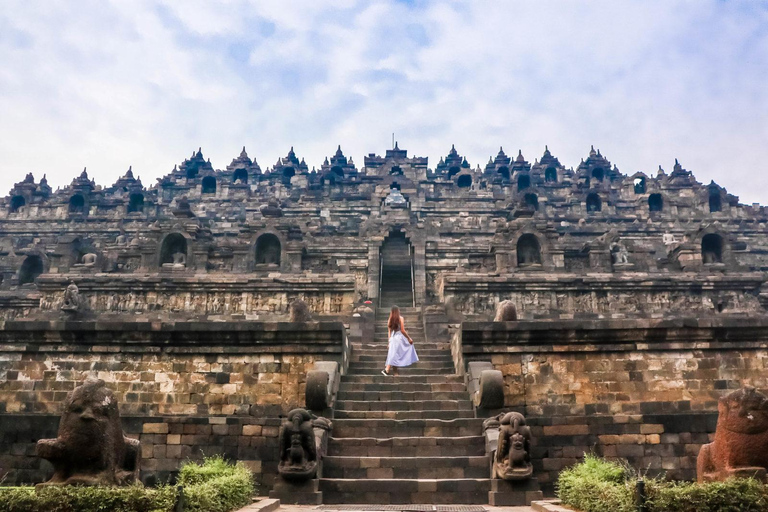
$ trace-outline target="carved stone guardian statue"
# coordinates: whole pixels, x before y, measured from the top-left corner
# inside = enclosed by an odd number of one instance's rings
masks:
[[[103,380],[89,379],[69,393],[65,401],[57,438],[39,440],[36,447],[37,455],[51,462],[54,467],[53,477],[47,482],[39,485],[128,485],[138,481],[141,454],[138,440],[128,438],[123,435],[116,399]]]
[[[720,398],[718,406],[718,418],[714,441],[701,447],[697,462],[697,477],[699,482],[722,481],[732,477],[753,477],[765,482],[768,465],[768,397],[748,386]]]
[[[65,290],[64,295],[64,301],[61,307],[62,311],[70,313],[74,313],[79,311],[81,307],[81,299],[79,295],[79,290],[77,286],[74,282],[70,282],[70,283]]]
[[[531,437],[530,428],[526,424],[522,414],[515,412],[508,412],[500,418],[500,429],[497,448],[493,466],[493,477],[507,480],[525,480],[530,478],[534,472],[530,459],[530,443]]]
[[[309,480],[316,476],[318,464],[318,460],[312,417],[308,411],[298,408],[289,412],[287,417],[281,425],[279,436],[279,445],[280,461],[278,467],[278,473],[285,480],[293,482],[301,482]]]

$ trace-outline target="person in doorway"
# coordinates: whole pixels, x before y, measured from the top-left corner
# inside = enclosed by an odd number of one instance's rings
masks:
[[[382,374],[386,376],[398,374],[398,368],[408,366],[419,361],[412,339],[405,330],[404,321],[397,306],[393,306],[388,321],[389,348],[384,370],[382,370]]]

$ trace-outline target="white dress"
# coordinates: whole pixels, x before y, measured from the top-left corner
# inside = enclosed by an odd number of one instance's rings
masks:
[[[405,367],[419,361],[414,345],[410,344],[408,340],[399,329],[392,333],[389,339],[389,344],[388,353],[386,361],[386,366],[401,367]]]

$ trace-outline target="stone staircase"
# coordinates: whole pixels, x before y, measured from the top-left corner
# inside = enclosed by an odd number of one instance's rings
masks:
[[[323,478],[319,481],[325,504],[488,504],[490,462],[485,453],[482,420],[474,418],[472,406],[462,378],[455,374],[447,340],[425,341],[420,309],[402,307],[407,330],[415,342],[420,362],[409,368],[401,369],[398,377],[381,375],[387,352],[386,322],[390,309],[379,309],[376,315],[375,340],[353,345],[349,373],[342,377],[336,404],[333,432],[323,466]]]
[[[380,305],[387,307],[397,305],[401,307],[413,307],[412,260],[408,243],[404,238],[395,238],[387,243],[386,250],[382,251],[382,268]]]

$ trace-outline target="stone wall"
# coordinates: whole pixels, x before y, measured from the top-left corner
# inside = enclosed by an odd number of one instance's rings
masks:
[[[505,408],[522,412],[533,426],[535,441],[533,453],[535,469],[551,487],[560,469],[574,463],[581,454],[591,451],[603,456],[626,458],[637,469],[651,469],[651,475],[663,470],[672,478],[695,479],[695,460],[701,445],[709,441],[715,430],[718,397],[745,384],[768,390],[768,318],[719,316],[710,318],[622,320],[567,320],[543,322],[465,322],[452,336],[452,350],[458,371],[464,371],[468,361],[489,361],[504,374]]]
[[[662,474],[671,479],[696,480],[696,459],[702,445],[712,441],[717,419],[717,412],[697,412],[680,410],[668,413],[650,412],[639,414],[626,414],[608,415],[596,410],[588,415],[547,417],[535,416],[527,418],[533,435],[531,455],[535,473],[546,495],[554,496],[554,485],[561,470],[578,462],[585,453],[591,453],[608,458],[626,459],[632,467],[649,476]]]
[[[343,366],[348,348],[345,327],[339,322],[288,323],[244,322],[34,321],[24,319],[0,324],[0,479],[5,474],[9,483],[38,482],[48,477],[52,468],[33,454],[37,439],[55,437],[62,403],[68,392],[89,377],[103,378],[118,398],[125,431],[143,442],[142,479],[148,483],[165,481],[175,473],[183,460],[216,454],[243,461],[256,472],[258,482],[269,487],[276,476],[279,417],[294,407],[304,406],[306,375],[316,360],[337,361]]]
[[[141,479],[147,485],[173,481],[182,463],[186,460],[201,460],[204,456],[221,455],[231,460],[241,461],[252,470],[262,493],[272,485],[277,475],[278,435],[280,420],[276,418],[232,417],[217,416],[211,417],[170,417],[122,416],[122,423],[125,434],[141,441],[142,456]],[[49,462],[35,456],[35,445],[38,439],[57,437],[59,416],[46,414],[0,414],[0,476],[7,484],[37,483],[50,478],[53,469]]]
[[[352,276],[285,276],[281,277],[237,276],[155,275],[141,277],[107,274],[83,274],[66,277],[49,273],[38,278],[37,286],[40,291],[40,307],[42,311],[58,311],[63,302],[64,291],[69,282],[76,283],[85,302],[85,309],[94,313],[142,314],[149,313],[163,313],[168,316],[201,317],[237,317],[249,320],[286,318],[290,301],[302,299],[314,314],[329,317],[339,317],[349,315],[355,301],[355,282]]]
[[[39,322],[23,320],[5,322],[0,328],[0,411],[4,413],[58,413],[60,404],[66,394],[88,377],[103,378],[114,392],[121,405],[121,413],[128,415],[228,415],[275,416],[303,404],[307,372],[316,360],[333,360],[343,364],[346,339],[344,325],[336,322],[289,323],[241,322]]]
[[[675,275],[656,273],[636,273],[614,274],[594,273],[578,276],[561,273],[522,272],[488,277],[480,274],[448,274],[442,281],[440,298],[454,314],[464,319],[492,319],[497,304],[503,300],[513,300],[522,319],[575,317],[598,318],[663,317],[678,315],[732,313],[749,314],[763,314],[760,298],[763,275],[759,273],[747,273],[736,275],[717,273],[694,275]]]

